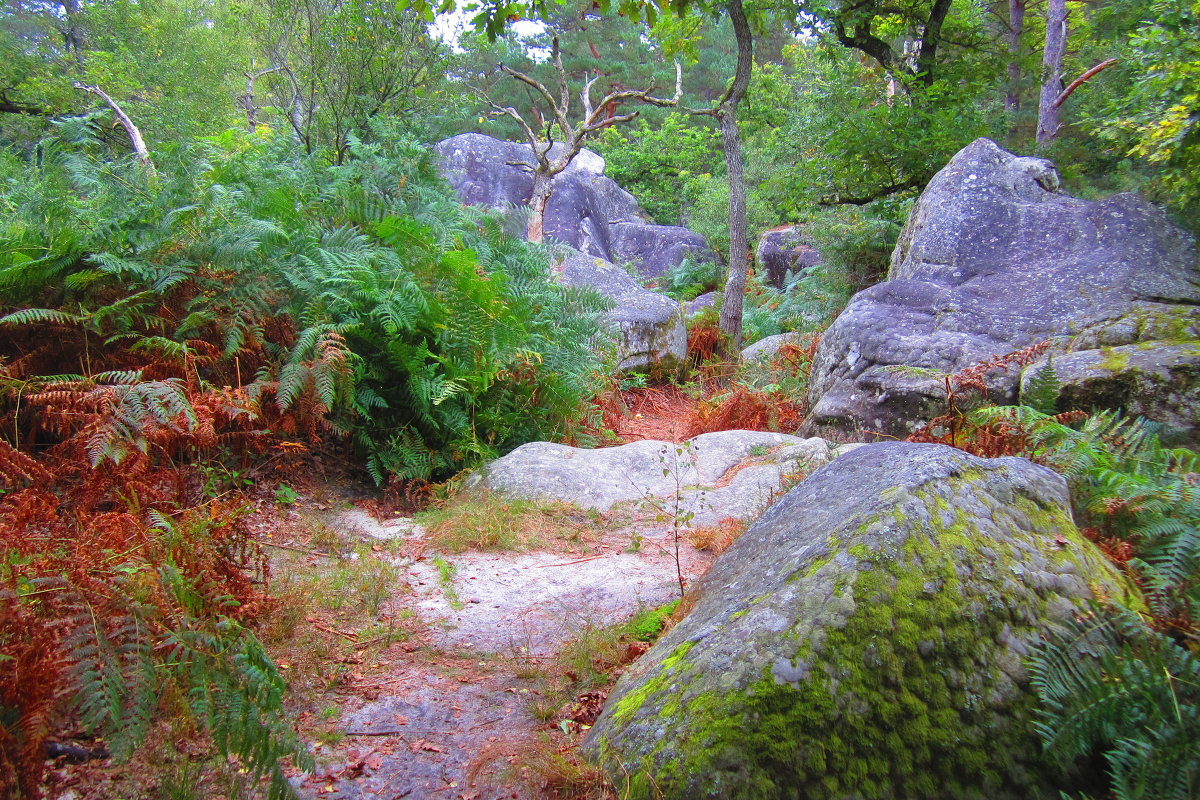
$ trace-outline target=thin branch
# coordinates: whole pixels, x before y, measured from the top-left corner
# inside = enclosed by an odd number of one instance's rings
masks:
[[[80,82],[73,82],[73,88],[96,95],[108,105],[121,125],[129,136],[137,160],[146,166],[153,172],[154,166],[140,130],[117,102],[98,86],[94,85],[87,85]]]
[[[1060,107],[1073,92],[1081,85],[1102,71],[1115,64],[1120,60],[1117,58],[1111,58],[1094,66],[1083,73],[1066,87],[1055,100],[1053,105],[1056,108]]]
[[[853,205],[865,205],[886,196],[902,191],[919,188],[927,182],[927,177],[918,177],[882,187],[868,194],[860,196],[846,197],[837,196],[818,200],[818,206]]]
[[[9,113],[33,116],[50,116],[52,112],[43,108],[10,101],[0,95],[0,113]]]

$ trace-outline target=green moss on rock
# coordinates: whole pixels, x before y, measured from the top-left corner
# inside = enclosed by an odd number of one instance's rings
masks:
[[[675,647],[605,714],[589,744],[616,773],[642,774],[631,786],[653,787],[630,797],[773,799],[1056,798],[1056,769],[1042,759],[1040,743],[1029,722],[1034,697],[1025,690],[1021,658],[1029,641],[1087,594],[1088,580],[1099,581],[1109,593],[1116,584],[1102,557],[1077,533],[1064,506],[995,480],[996,470],[968,468],[903,491],[876,495],[869,512],[851,521],[840,548],[835,535],[821,536],[828,549],[788,563],[784,571],[761,566],[762,574],[786,591],[795,586],[808,605],[788,629],[764,635],[743,627],[756,612],[761,626],[779,626],[778,609],[797,605],[794,600],[747,614],[709,606],[706,619],[685,631],[692,639]],[[711,649],[727,660],[730,675],[746,664],[757,665],[739,680],[721,673]],[[780,547],[777,520],[771,520],[762,539]]]

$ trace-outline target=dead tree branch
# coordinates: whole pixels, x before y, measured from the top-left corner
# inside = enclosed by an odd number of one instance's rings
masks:
[[[136,159],[154,172],[154,166],[140,129],[136,125],[116,101],[98,86],[94,85],[87,85],[80,82],[73,82],[73,88],[87,92],[95,95],[108,105],[120,124],[129,136]]]
[[[1083,73],[1065,88],[1054,101],[1054,107],[1059,108],[1078,87],[1102,71],[1115,64],[1120,60],[1117,58],[1110,58],[1094,66]]]

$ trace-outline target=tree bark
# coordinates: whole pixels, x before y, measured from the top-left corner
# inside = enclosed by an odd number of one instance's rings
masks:
[[[1024,27],[1024,21],[1026,10],[1026,0],[1008,0],[1009,11],[1008,32],[1008,49],[1009,59],[1007,67],[1007,85],[1005,97],[1005,109],[1011,112],[1017,112],[1020,108],[1020,88],[1021,72],[1019,60],[1021,39]]]
[[[538,169],[533,176],[533,188],[530,201],[531,214],[527,228],[527,239],[531,242],[544,242],[544,219],[546,206],[552,191],[552,183],[553,177]]]
[[[243,72],[247,80],[245,92],[241,99],[241,103],[246,113],[248,129],[252,134],[256,128],[256,117],[257,107],[254,94],[256,79],[281,70],[283,66],[276,66],[253,72],[249,71]]]
[[[85,43],[83,30],[77,21],[81,10],[80,0],[60,0],[63,8],[66,26],[63,32],[64,41],[67,52],[71,53],[77,65],[82,64]]]
[[[745,176],[737,117],[738,108],[748,89],[753,61],[753,39],[741,0],[729,0],[728,9],[737,44],[737,60],[734,78],[729,90],[719,107],[719,117],[729,185],[729,232],[730,238],[728,274],[719,321],[719,329],[727,336],[725,357],[735,361],[740,358],[745,283],[750,257],[747,232]]]
[[[1063,90],[1062,77],[1062,65],[1067,39],[1067,17],[1066,0],[1048,0],[1047,7],[1046,34],[1041,79],[1041,88],[1036,139],[1038,145],[1046,145],[1053,141],[1060,127],[1059,108],[1055,102]]]

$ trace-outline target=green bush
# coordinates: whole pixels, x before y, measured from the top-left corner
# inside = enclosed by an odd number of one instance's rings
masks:
[[[551,281],[548,251],[504,234],[497,218],[461,205],[437,176],[429,151],[404,138],[392,138],[369,145],[352,138],[348,160],[330,167],[300,153],[288,138],[231,132],[201,141],[148,175],[135,165],[106,161],[90,120],[64,124],[61,138],[42,144],[41,162],[10,174],[1,199],[8,212],[0,225],[0,288],[7,327],[29,337],[37,327],[69,327],[58,361],[69,361],[77,350],[127,353],[124,370],[158,359],[188,365],[206,383],[244,387],[258,403],[263,418],[315,436],[328,429],[350,436],[375,480],[445,477],[529,440],[563,434],[579,420],[600,364],[594,351],[605,301],[590,291],[568,288]],[[46,360],[45,371],[74,372],[79,365]]]

